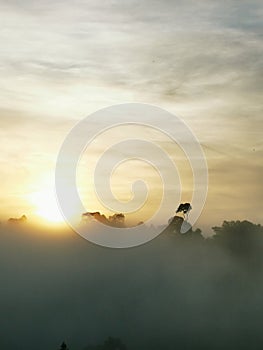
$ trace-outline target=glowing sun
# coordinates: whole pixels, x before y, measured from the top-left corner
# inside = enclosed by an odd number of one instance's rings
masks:
[[[30,195],[30,198],[33,205],[34,203],[36,214],[47,221],[54,223],[60,223],[64,222],[64,219],[59,209],[56,199],[55,192],[51,190],[47,189],[46,190],[42,190],[38,192],[35,192]]]

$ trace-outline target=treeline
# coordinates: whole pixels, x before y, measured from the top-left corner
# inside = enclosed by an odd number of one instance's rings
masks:
[[[108,337],[104,342],[103,344],[95,345],[89,345],[83,348],[85,349],[82,350],[127,350],[127,347],[125,346],[120,338]],[[60,346],[59,350],[71,350],[64,341]]]

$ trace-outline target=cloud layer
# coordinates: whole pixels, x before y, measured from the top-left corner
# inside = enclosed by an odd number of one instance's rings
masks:
[[[3,143],[1,158],[3,177],[7,187],[11,189],[15,180],[7,176],[7,169],[14,169],[14,163],[28,175],[21,174],[22,185],[16,190],[17,198],[30,189],[23,182],[30,178],[31,183],[37,181],[40,172],[35,169],[32,159],[36,159],[41,173],[52,171],[59,146],[74,123],[91,112],[110,104],[136,101],[157,104],[181,116],[196,133],[206,150],[211,177],[208,213],[215,212],[220,198],[235,197],[236,212],[240,213],[245,211],[254,219],[259,219],[245,202],[251,197],[258,205],[262,200],[262,184],[260,180],[262,152],[261,130],[262,126],[262,62],[263,46],[261,38],[262,28],[261,20],[263,11],[261,1],[228,1],[223,3],[211,1],[179,1],[130,1],[123,3],[115,1],[101,1],[97,3],[90,1],[22,1],[0,2],[0,13],[2,29],[0,35],[1,48],[0,57],[0,70],[1,74],[0,95],[1,136]],[[3,196],[6,209],[10,206],[7,191]],[[232,210],[232,202],[227,209]]]

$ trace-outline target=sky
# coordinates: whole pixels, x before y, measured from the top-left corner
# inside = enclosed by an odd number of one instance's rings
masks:
[[[262,31],[263,6],[261,1],[148,1],[36,1],[20,1],[0,1],[0,44],[0,82],[1,184],[1,219],[24,214],[33,217],[37,214],[48,217],[47,208],[54,213],[55,203],[52,196],[55,164],[60,147],[67,134],[78,121],[101,108],[121,103],[138,102],[156,105],[180,117],[192,130],[200,141],[207,158],[209,177],[209,187],[207,201],[200,219],[200,225],[209,226],[231,219],[247,219],[262,224],[260,209],[263,195],[262,181],[263,157],[262,129],[263,125],[262,110],[262,56],[263,52]],[[88,194],[88,210],[103,210],[92,191],[92,181],[88,181],[86,190]],[[92,150],[92,163],[107,143],[104,139],[97,142]],[[126,169],[115,178],[117,185],[122,179]],[[152,185],[158,191],[157,180],[153,179]],[[130,169],[129,174],[132,179],[136,172]],[[186,190],[190,180],[185,174]],[[118,196],[122,197],[123,193],[120,188]]]

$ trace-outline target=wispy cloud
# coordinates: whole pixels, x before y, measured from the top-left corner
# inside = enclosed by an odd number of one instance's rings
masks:
[[[262,120],[262,62],[263,46],[261,37],[263,5],[261,1],[228,1],[223,3],[211,1],[130,1],[126,2],[90,1],[18,1],[0,2],[1,34],[0,71],[1,75],[0,90],[1,124],[4,128],[3,137],[10,140],[27,127],[31,135],[28,141],[31,148],[44,133],[55,139],[52,150],[43,141],[36,151],[51,154],[58,150],[60,142],[66,134],[66,128],[92,111],[114,103],[137,101],[158,104],[183,117],[200,139],[205,147],[212,174],[220,174],[212,184],[211,191],[228,183],[230,193],[233,180],[250,189],[249,180],[254,175],[256,185],[261,187],[260,176],[262,170],[259,165],[260,159]],[[26,152],[24,141],[17,138],[17,145]],[[232,160],[236,167],[227,168],[222,176],[222,171]],[[245,200],[244,191],[238,193],[240,202]],[[240,169],[247,166],[249,161],[249,175]],[[233,157],[240,156],[240,162],[237,166]],[[10,141],[6,154],[14,149]],[[46,125],[39,129],[39,124]],[[233,174],[240,173],[238,178]],[[49,119],[53,125],[47,123]]]

